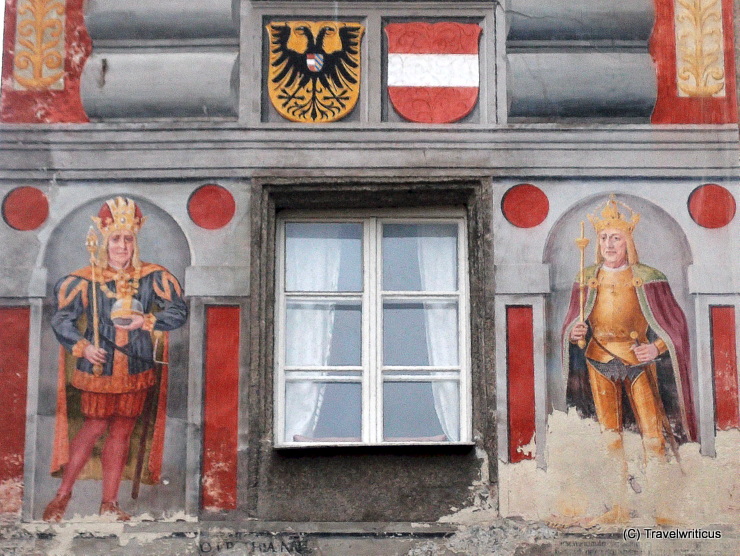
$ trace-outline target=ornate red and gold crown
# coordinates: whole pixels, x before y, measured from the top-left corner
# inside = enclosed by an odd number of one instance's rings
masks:
[[[137,234],[146,219],[142,214],[140,209],[133,200],[121,197],[117,197],[107,201],[102,205],[97,217],[93,216],[92,219],[104,237],[108,236],[115,231],[129,231],[134,234]]]
[[[589,214],[588,218],[596,230],[597,234],[606,229],[615,228],[631,234],[634,230],[640,219],[640,214],[637,213],[621,201],[617,201],[615,195],[611,193],[610,197],[603,206],[601,213],[602,218]],[[620,213],[618,205],[620,205],[630,212],[630,220],[627,220],[626,213]]]

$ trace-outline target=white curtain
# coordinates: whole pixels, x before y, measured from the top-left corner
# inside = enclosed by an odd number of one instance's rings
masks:
[[[426,291],[455,291],[457,287],[457,237],[440,234],[440,228],[434,225],[420,225],[418,239],[418,256],[422,289]],[[456,308],[451,302],[424,302],[424,309],[429,363],[433,366],[458,366],[458,317]],[[432,386],[435,409],[443,431],[449,441],[458,441],[460,425],[459,416],[459,390],[457,381],[433,381]]]
[[[336,228],[330,224],[305,225],[310,237],[290,237],[286,247],[286,258],[288,270],[286,274],[286,290],[291,291],[337,291],[340,266],[341,239],[337,237]],[[288,303],[286,322],[286,366],[324,366],[328,364],[333,333],[335,311],[331,302],[298,302]],[[286,439],[292,440],[295,435],[313,437],[319,417],[326,384],[310,381],[286,382]]]

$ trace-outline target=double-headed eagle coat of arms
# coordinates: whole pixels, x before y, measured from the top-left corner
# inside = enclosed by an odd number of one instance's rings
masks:
[[[286,21],[269,23],[266,27],[270,39],[268,85],[269,96],[274,107],[283,117],[295,122],[322,123],[340,120],[352,111],[359,97],[360,77],[360,43],[365,27],[357,23],[329,21]]]

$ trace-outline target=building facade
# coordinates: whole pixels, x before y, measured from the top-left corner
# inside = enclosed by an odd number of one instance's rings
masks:
[[[558,534],[670,523],[679,527],[736,527],[740,519],[738,471],[738,321],[740,309],[738,138],[733,2],[726,0],[629,0],[625,2],[419,2],[159,1],[10,0],[6,7],[0,136],[1,249],[0,312],[5,369],[3,481],[2,505],[25,524],[37,524],[60,483],[50,472],[67,362],[50,324],[60,305],[53,288],[61,278],[90,263],[85,241],[91,218],[109,198],[131,198],[147,219],[137,237],[141,258],[167,268],[182,286],[190,318],[168,335],[166,403],[161,475],[131,500],[125,480],[118,500],[134,518],[131,532],[151,531],[163,544],[196,531],[201,553],[233,543],[250,552],[327,550],[374,553],[361,539],[381,539],[387,551],[449,550],[463,527],[484,527],[513,516],[551,525],[536,530],[536,541],[558,547]],[[676,421],[661,427],[665,455],[655,464],[643,449],[646,425],[620,427],[624,451],[614,461],[603,441],[608,428],[571,405],[562,338],[574,277],[599,254],[600,239],[588,218],[631,223],[640,262],[659,270],[687,321],[686,374],[673,396],[662,394],[666,378],[657,371],[654,398],[694,416],[696,431],[681,439]],[[79,480],[64,520],[97,522],[99,481]],[[642,306],[649,325],[668,341],[662,359],[680,359],[654,305]],[[618,505],[628,512],[614,523],[597,519]],[[508,534],[525,538],[532,526],[506,524]],[[582,306],[599,287],[584,280]],[[602,214],[613,195],[619,216]],[[232,531],[221,539],[209,523]],[[590,239],[583,256],[575,239]]]

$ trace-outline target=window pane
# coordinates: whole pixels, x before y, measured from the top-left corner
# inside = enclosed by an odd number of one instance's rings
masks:
[[[308,381],[286,382],[286,415],[285,438],[288,442],[332,441],[339,442],[361,442],[362,396],[360,383],[332,383]]]
[[[458,318],[457,303],[453,301],[408,302],[388,301],[383,304],[383,365],[388,366],[458,366]]]
[[[410,440],[425,441],[459,441],[459,390],[458,383],[454,381],[439,381],[437,382],[384,382],[383,393],[384,398],[383,419],[384,441],[405,441]]]
[[[285,224],[286,234],[286,291],[362,291],[362,243],[363,227],[361,223],[289,223]]]
[[[383,229],[383,289],[387,291],[457,291],[457,240],[458,226],[454,224],[384,224]]]
[[[285,361],[287,366],[358,366],[362,364],[361,327],[362,316],[361,301],[289,301],[287,305],[285,351]]]

